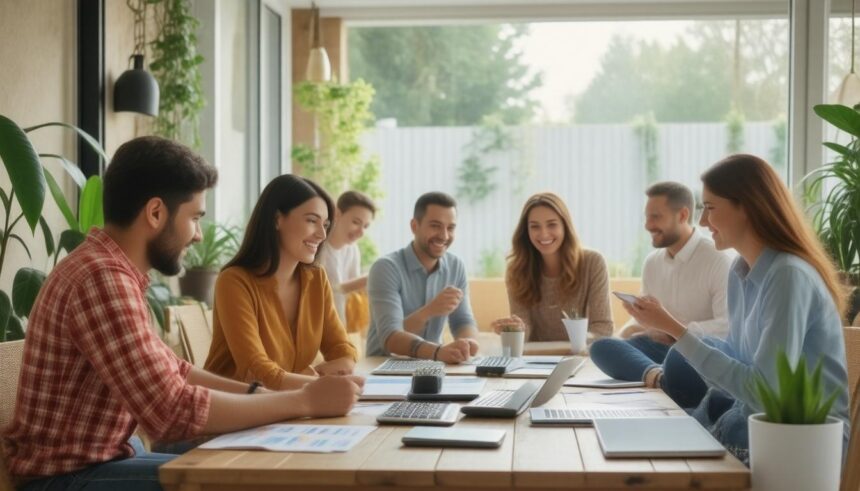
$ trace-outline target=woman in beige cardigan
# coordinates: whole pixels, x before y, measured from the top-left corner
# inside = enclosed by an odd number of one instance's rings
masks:
[[[609,283],[606,262],[598,252],[582,248],[577,237],[567,208],[561,198],[552,193],[538,193],[527,200],[512,239],[512,251],[507,261],[506,284],[512,317],[495,320],[492,325],[497,332],[503,324],[520,324],[525,330],[528,341],[552,341],[567,340],[568,336],[561,320],[563,315],[588,317],[588,330],[595,337],[610,336],[614,330],[609,298]]]

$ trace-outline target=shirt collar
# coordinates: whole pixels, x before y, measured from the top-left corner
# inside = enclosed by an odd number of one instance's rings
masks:
[[[777,255],[775,250],[765,247],[757,259],[752,269],[750,269],[746,261],[740,255],[733,268],[734,272],[741,280],[753,282],[755,285],[760,286],[763,279]]]
[[[105,250],[109,256],[126,265],[132,273],[143,291],[149,287],[150,280],[148,275],[140,271],[137,267],[130,259],[125,252],[104,230],[94,227],[90,231],[87,237],[87,241]]]
[[[686,243],[678,253],[674,255],[674,260],[685,263],[690,259],[701,241],[701,236],[696,228],[694,228],[692,234]]]
[[[410,242],[404,249],[405,260],[408,271],[421,270],[427,272],[424,266],[418,258],[413,247],[413,242]],[[442,271],[447,268],[446,253],[438,260],[437,268],[433,271],[429,272],[428,274],[438,271]]]

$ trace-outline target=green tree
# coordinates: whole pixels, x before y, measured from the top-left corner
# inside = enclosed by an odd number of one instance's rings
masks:
[[[653,112],[657,121],[725,121],[732,107],[733,98],[748,121],[773,120],[785,113],[787,100],[788,26],[785,20],[717,21],[697,22],[668,46],[624,36],[614,36],[602,60],[600,70],[583,93],[571,101],[573,120],[578,123],[626,123],[637,115]]]
[[[363,78],[377,90],[371,111],[379,118],[394,117],[401,126],[450,126],[479,124],[484,116],[494,114],[500,116],[505,125],[530,121],[538,104],[530,95],[532,90],[541,85],[541,74],[531,72],[523,60],[517,41],[529,33],[526,25],[474,25],[469,26],[396,27],[352,28],[349,32],[349,71],[352,78]]]

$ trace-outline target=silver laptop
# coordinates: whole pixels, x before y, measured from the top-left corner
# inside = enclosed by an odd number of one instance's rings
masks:
[[[599,442],[605,457],[656,458],[722,457],[727,450],[704,428],[694,418],[687,416],[674,417],[621,419],[595,419],[594,424]]]
[[[520,414],[529,406],[536,407],[544,404],[554,397],[566,381],[585,361],[580,357],[570,357],[563,359],[557,364],[543,384],[534,381],[526,382],[518,390],[495,390],[481,396],[461,408],[461,412],[470,416],[497,417],[515,417]]]

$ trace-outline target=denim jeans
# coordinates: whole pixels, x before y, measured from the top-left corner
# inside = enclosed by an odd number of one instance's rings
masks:
[[[662,364],[663,368],[662,389],[682,408],[693,408],[699,405],[707,392],[708,386],[694,368],[689,365],[683,356],[668,346],[652,340],[646,336],[641,335],[625,340],[614,338],[605,338],[595,341],[590,348],[591,359],[602,371],[611,377],[621,380],[641,381],[648,370]],[[705,338],[706,343],[713,345],[720,340]]]
[[[158,476],[158,468],[178,456],[174,454],[150,453],[145,450],[139,438],[133,436],[129,441],[135,451],[135,455],[129,458],[110,461],[67,474],[49,477],[28,482],[19,489],[26,491],[44,491],[63,490],[86,491],[110,491],[114,490],[129,491],[162,491]]]

